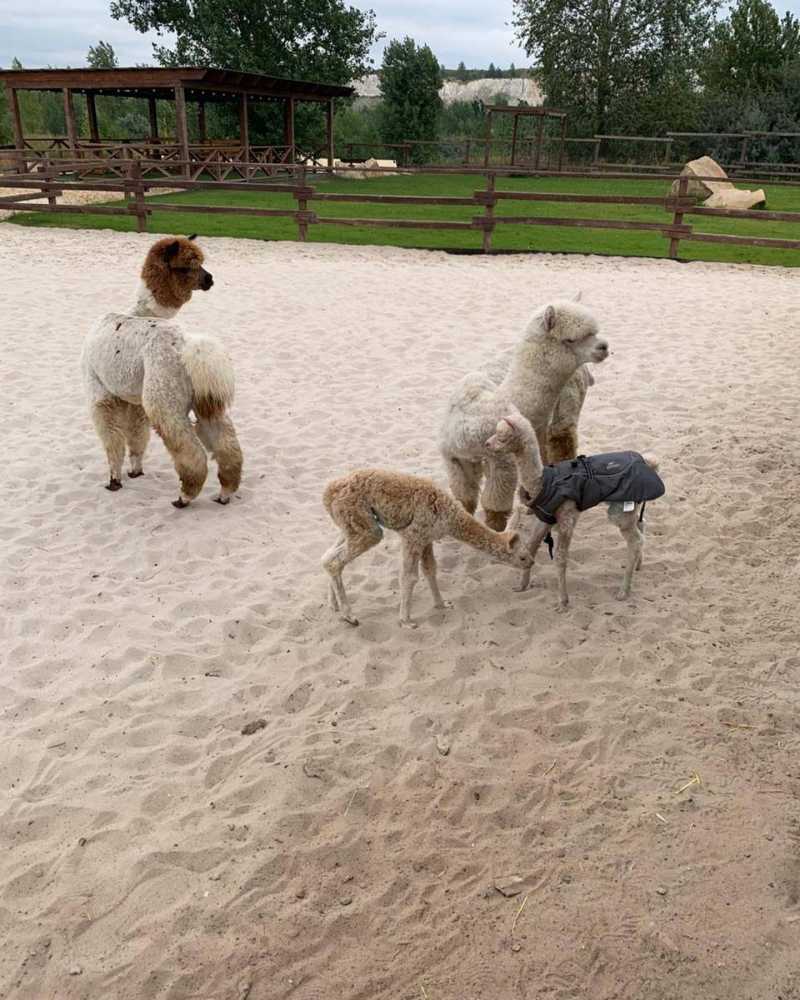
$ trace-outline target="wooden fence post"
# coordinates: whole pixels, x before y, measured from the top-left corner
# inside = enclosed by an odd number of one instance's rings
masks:
[[[135,203],[135,209],[137,228],[137,232],[142,233],[147,231],[147,213],[145,205],[144,192],[141,164],[138,160],[131,160],[130,167],[128,173],[128,179],[131,185],[133,198]]]
[[[602,139],[595,139],[593,161],[591,166],[595,169],[599,168],[600,148]]]
[[[487,195],[485,205],[485,217],[483,223],[483,231],[482,248],[484,253],[491,253],[492,237],[494,226],[495,190],[496,176],[492,171],[487,176]]]
[[[470,153],[471,141],[468,137],[465,141],[464,165],[469,166],[470,164]]]
[[[298,237],[301,242],[307,242],[307,237],[308,225],[306,219],[298,219]],[[301,168],[299,176],[300,185],[302,189],[306,189],[306,168],[304,164]],[[305,197],[298,198],[298,211],[302,213],[307,213],[307,201]]]
[[[679,179],[678,200],[675,210],[673,221],[673,226],[678,226],[682,224],[683,220],[682,201],[687,197],[688,187],[688,175],[682,174]],[[677,259],[679,247],[679,237],[674,236],[670,238],[669,255],[670,259]]]
[[[45,190],[47,194],[48,205],[51,209],[55,207],[57,203],[56,196],[54,192],[54,170],[51,164],[49,155],[45,154],[43,158],[44,175],[46,180],[46,185]]]

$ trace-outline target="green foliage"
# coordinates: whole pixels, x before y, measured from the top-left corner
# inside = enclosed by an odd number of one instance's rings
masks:
[[[11,118],[10,109],[8,105],[6,90],[4,86],[0,85],[0,145],[13,144],[13,128]]]
[[[400,142],[405,139],[432,140],[436,138],[437,117],[442,103],[439,96],[442,80],[438,61],[428,46],[417,46],[413,39],[407,37],[402,41],[392,40],[386,48],[381,69],[381,89],[383,96],[383,114],[382,133],[386,142]],[[422,159],[422,153],[417,149],[414,156]]]
[[[306,0],[302,3],[287,3],[283,0],[112,0],[111,13],[114,18],[128,20],[138,32],[172,33],[176,36],[174,46],[154,45],[155,56],[162,65],[201,65],[342,84],[366,74],[371,66],[369,49],[378,36],[374,13],[347,6],[344,0]]]
[[[619,131],[623,122],[630,121],[631,109],[643,102],[636,128],[642,134],[651,134],[663,118],[674,120],[674,110],[691,97],[704,46],[712,31],[718,0],[599,0],[576,4],[569,0],[514,0],[514,26],[526,52],[539,60],[538,74],[549,103],[569,111],[572,134]]]
[[[87,55],[87,66],[94,69],[112,69],[118,67],[118,61],[112,45],[101,40],[94,46],[90,46]]]
[[[738,0],[727,19],[716,25],[708,53],[703,64],[701,78],[707,90],[712,93],[732,95],[736,97],[774,93],[780,90],[788,69],[800,56],[800,23],[788,12],[782,21],[768,0]]]
[[[458,65],[455,75],[455,78],[461,82],[466,82],[469,78],[465,64],[462,60]]]

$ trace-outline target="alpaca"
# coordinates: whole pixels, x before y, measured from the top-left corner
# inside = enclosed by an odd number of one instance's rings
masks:
[[[529,323],[522,340],[514,350],[509,369],[499,385],[490,374],[476,372],[463,377],[451,397],[440,434],[439,443],[446,467],[451,491],[470,514],[476,511],[483,474],[486,478],[480,498],[488,525],[495,530],[503,530],[512,509],[517,478],[516,466],[508,454],[487,449],[486,442],[499,420],[508,413],[520,413],[531,423],[538,438],[540,453],[547,455],[547,431],[560,394],[568,380],[587,362],[601,363],[608,355],[608,343],[599,336],[596,320],[586,308],[576,302],[557,301],[538,310]]]
[[[152,424],[172,456],[180,481],[180,496],[172,505],[185,508],[200,492],[207,476],[206,448],[217,461],[221,490],[215,501],[225,506],[240,485],[242,456],[236,432],[228,411],[233,399],[234,378],[230,360],[221,345],[210,337],[183,334],[178,326],[169,322],[197,289],[208,291],[214,283],[211,274],[203,268],[204,255],[192,238],[165,238],[155,243],[148,252],[141,275],[142,280],[134,308],[129,314],[106,314],[87,337],[82,352],[82,368],[94,426],[107,453],[110,475],[107,489],[113,492],[122,488],[122,469],[127,444],[130,460],[129,478],[143,476],[142,464]],[[193,411],[197,422],[190,421],[189,412]]]
[[[325,554],[322,565],[331,577],[329,592],[331,606],[351,625],[358,625],[358,621],[353,615],[342,580],[342,572],[345,566],[381,541],[384,528],[401,534],[402,542],[400,622],[404,626],[416,627],[410,616],[412,593],[417,580],[420,561],[437,609],[447,607],[438,589],[433,542],[449,536],[487,553],[496,559],[524,570],[532,566],[532,559],[517,532],[496,533],[471,516],[453,499],[430,480],[412,475],[370,469],[353,472],[328,484],[323,495],[324,506],[341,532],[340,538]]]
[[[664,493],[663,484],[657,474],[658,460],[652,455],[641,456],[636,453],[619,453],[565,462],[543,469],[537,439],[531,424],[518,414],[511,414],[498,421],[494,434],[487,442],[487,447],[497,452],[511,455],[518,468],[522,504],[516,511],[513,524],[526,536],[530,554],[534,557],[554,522],[558,538],[556,557],[559,592],[559,610],[566,609],[569,602],[566,579],[569,548],[580,511],[604,501],[608,502],[608,517],[618,528],[627,544],[627,562],[622,586],[616,595],[619,600],[627,599],[631,593],[633,573],[642,567],[644,542],[644,522],[641,516],[644,501],[656,498]],[[584,493],[575,490],[575,496],[581,495],[582,502],[564,496],[571,489],[559,484],[559,477],[564,481],[573,468],[580,471],[585,460],[593,464],[595,468],[615,469],[606,482]],[[631,474],[620,487],[614,488],[617,475],[625,467],[621,457],[626,455]],[[523,572],[518,591],[525,591],[530,583],[532,562]],[[620,499],[620,491],[631,499]]]
[[[586,365],[581,365],[567,381],[558,397],[547,431],[547,448],[545,460],[551,464],[577,457],[579,445],[578,438],[578,423],[588,389],[596,382]]]

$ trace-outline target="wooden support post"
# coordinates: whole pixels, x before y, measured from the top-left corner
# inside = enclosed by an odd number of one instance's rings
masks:
[[[565,116],[561,120],[561,126],[559,150],[558,169],[559,173],[563,171],[565,146],[566,137],[567,121]]]
[[[284,107],[284,145],[290,148],[290,162],[295,163],[295,104],[293,96],[286,99]]]
[[[63,88],[63,99],[66,128],[69,147],[74,158],[78,157],[78,139],[75,119],[74,108],[71,89],[67,88]]]
[[[198,103],[198,123],[199,141],[201,145],[207,145],[207,129],[205,107],[205,101],[201,99]]]
[[[190,159],[188,127],[186,108],[185,91],[183,85],[179,84],[175,86],[176,126],[176,137],[180,152],[180,159],[184,162],[180,171],[186,179],[190,177]]]
[[[741,150],[740,157],[740,164],[744,167],[746,163],[747,152],[748,146],[749,136],[744,136],[742,140]]]
[[[248,107],[246,94],[241,94],[239,104],[240,141],[243,148],[243,158],[245,162],[249,161],[250,148],[249,135]]]
[[[8,98],[9,107],[11,112],[15,143],[15,149],[17,153],[17,169],[19,173],[25,173],[25,147],[23,130],[17,90],[6,84],[6,90]]]
[[[301,242],[306,242],[308,225],[303,218],[298,221],[298,237]],[[306,179],[306,169],[304,164],[299,171],[299,180],[300,188],[304,190],[307,186]],[[302,197],[298,199],[298,211],[303,213],[307,212],[307,200]],[[297,173],[294,177],[298,177]]]
[[[54,180],[54,171],[49,156],[45,155],[42,163],[44,175],[46,182],[45,190],[47,194],[48,205],[51,209],[55,207],[57,203],[53,180]]]
[[[94,143],[100,143],[96,104],[96,98],[94,92],[87,92],[86,97],[88,121],[91,141]]]
[[[470,164],[471,140],[468,137],[465,142],[464,165],[469,166]]]
[[[327,101],[326,110],[326,130],[328,170],[331,174],[333,170],[334,160],[334,102],[332,97]]]
[[[684,174],[680,176],[678,195],[679,201],[676,207],[673,220],[673,225],[677,226],[682,224],[683,220],[683,214],[681,202],[687,197],[689,176]],[[669,256],[672,259],[677,259],[679,247],[679,238],[675,237],[670,237]]]
[[[665,153],[664,164],[667,165],[671,163],[672,149],[673,138],[668,138],[665,143]]]
[[[490,109],[486,116],[485,148],[484,149],[484,167],[488,168],[489,164],[492,139],[492,113]]]
[[[516,161],[516,156],[517,136],[519,116],[518,114],[514,114],[513,119],[510,166],[514,166]]]
[[[536,150],[534,164],[534,169],[539,169],[543,139],[545,121],[545,117],[543,114],[539,119],[539,123],[537,131]]]
[[[600,150],[601,142],[603,141],[595,137],[593,160],[592,165],[593,169],[597,169],[599,166]]]
[[[494,215],[495,201],[494,196],[496,180],[496,175],[490,172],[487,177],[487,197],[485,203],[485,216],[483,229],[482,248],[484,253],[488,253],[491,251],[493,228],[494,230]]]
[[[159,142],[159,134],[157,110],[156,97],[149,97],[148,100],[149,122],[150,128],[150,138],[151,142],[155,143]]]

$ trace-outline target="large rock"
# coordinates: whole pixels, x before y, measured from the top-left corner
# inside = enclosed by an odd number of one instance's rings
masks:
[[[766,201],[765,193],[762,188],[755,191],[732,188],[717,191],[702,204],[706,207],[712,208],[746,210],[765,205]]]
[[[687,195],[698,199],[704,199],[723,189],[733,189],[733,184],[727,179],[727,175],[721,166],[709,156],[703,156],[686,164],[681,172],[681,176],[688,176]],[[671,193],[675,195],[679,194],[680,180],[675,180],[672,185]],[[698,180],[702,177],[720,178],[718,180]]]

